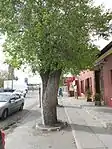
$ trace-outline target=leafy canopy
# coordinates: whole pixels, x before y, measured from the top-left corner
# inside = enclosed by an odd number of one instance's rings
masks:
[[[82,69],[85,69],[91,66],[93,62],[96,58],[96,54],[98,50],[97,48],[91,41],[90,35],[97,35],[105,37],[109,35],[110,28],[109,24],[112,17],[112,13],[108,11],[104,11],[102,7],[100,6],[97,7],[93,5],[92,0],[13,0],[0,0],[0,26],[1,32],[7,34],[7,39],[4,47],[6,53],[14,60],[24,63],[28,63],[32,67],[32,71],[44,71],[44,72],[48,70],[52,71],[58,69],[62,69],[66,71],[73,71],[77,72]]]

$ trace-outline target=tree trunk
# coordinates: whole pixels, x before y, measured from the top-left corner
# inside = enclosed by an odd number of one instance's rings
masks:
[[[47,125],[51,126],[57,123],[57,113],[56,109],[57,101],[57,95],[58,91],[59,83],[61,72],[61,70],[57,70],[51,73],[47,73],[41,74],[43,84],[43,88],[42,103],[42,112],[43,124],[46,125]]]
[[[57,99],[58,94],[59,84],[61,73],[63,71],[59,70],[56,74],[56,76],[55,85],[57,94],[56,97],[56,105],[58,105],[58,97]]]
[[[42,99],[44,98],[44,94],[46,89],[49,77],[50,71],[48,71],[44,73],[42,72],[41,71],[40,75],[42,79]],[[42,101],[43,101],[44,100],[42,100]],[[42,104],[42,103],[41,102],[41,104]]]

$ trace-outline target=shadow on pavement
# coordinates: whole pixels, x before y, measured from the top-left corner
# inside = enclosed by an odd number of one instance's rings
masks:
[[[41,117],[41,112],[38,110],[29,110],[27,116],[26,114],[26,118],[22,121],[20,119],[20,123],[23,123],[21,124],[25,123],[24,124],[30,122],[31,122],[35,120],[35,121]]]
[[[7,118],[7,119],[4,120],[0,119],[0,122],[6,122],[10,119],[11,120],[16,119],[17,121],[17,119],[20,115],[24,115],[30,111],[26,109],[23,109],[23,111],[17,111],[10,114]]]
[[[94,107],[96,106],[92,103],[93,104],[81,105],[83,107]]]
[[[108,135],[108,134],[112,135],[112,131],[110,129],[106,129],[103,127],[92,126],[88,126],[77,124],[70,124],[72,125],[68,124],[68,127],[64,130],[69,131],[71,131],[71,126],[73,130],[78,131],[92,133],[99,134],[103,134]]]
[[[41,113],[37,110],[29,110],[25,109],[22,111],[14,113],[9,116],[8,117],[7,119],[3,121],[4,120],[0,120],[0,128],[4,129],[5,130],[10,129],[8,128],[13,127],[13,125],[18,124],[27,123],[27,122],[35,120],[37,118],[38,119],[41,115]]]
[[[99,112],[105,113],[109,113],[112,114],[112,108],[106,107],[108,108],[103,108],[105,107],[101,108],[98,108],[94,109],[94,111]]]
[[[70,108],[81,109],[83,107],[81,106],[63,106],[66,108]]]
[[[23,111],[12,113],[12,114],[8,116],[6,120],[1,120],[0,118],[0,128],[4,129],[5,130],[9,129],[9,128],[18,123],[19,123],[19,121],[23,119],[25,115],[29,112],[28,110],[24,109]]]

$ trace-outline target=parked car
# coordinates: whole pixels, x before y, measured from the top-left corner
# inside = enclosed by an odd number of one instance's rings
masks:
[[[16,90],[7,88],[3,89],[5,88],[0,88],[0,92],[14,92]]]
[[[9,114],[10,115],[12,113],[21,110],[19,111],[23,110],[24,104],[24,98],[22,97],[18,94],[6,92],[2,92],[4,93],[0,93],[0,118],[4,119],[3,120],[7,118]]]
[[[4,88],[0,88],[0,92],[3,92],[4,90]]]
[[[2,91],[4,92],[10,92],[12,93],[16,90],[7,88]]]
[[[9,92],[21,95],[21,96],[26,97],[26,95],[28,92],[28,90],[26,89],[8,89],[10,88],[2,89],[1,87],[0,92]]]
[[[12,93],[16,94],[20,94],[19,95],[24,97],[25,99],[27,92],[26,90],[16,90]]]

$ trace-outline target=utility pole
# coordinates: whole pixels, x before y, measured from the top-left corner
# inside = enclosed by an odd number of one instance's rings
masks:
[[[8,73],[8,80],[11,80],[11,87],[13,90],[13,85],[14,73],[14,69],[9,63],[8,71],[9,75]]]
[[[13,89],[13,73],[12,75],[12,91]]]
[[[41,85],[39,83],[39,108],[41,108]]]

